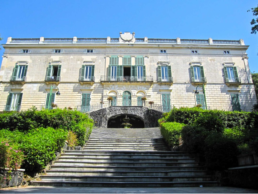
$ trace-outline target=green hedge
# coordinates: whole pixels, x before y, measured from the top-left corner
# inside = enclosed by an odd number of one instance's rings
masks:
[[[55,153],[60,151],[63,146],[65,141],[67,137],[67,131],[60,129],[55,129],[48,127],[49,128],[44,128],[32,129],[26,132],[22,132],[17,130],[12,131],[5,129],[0,130],[0,142],[7,141],[11,145],[17,144],[20,150],[22,150],[26,157],[25,158],[22,167],[26,169],[27,172],[34,171],[39,171],[44,168],[51,161],[56,157]]]
[[[26,111],[16,112],[7,112],[0,114],[0,129],[4,128],[12,131],[17,130],[25,132],[31,129],[39,128],[41,127],[45,128],[50,127],[57,129],[72,130],[77,135],[78,141],[78,145],[83,145],[89,136],[93,127],[94,123],[92,119],[88,115],[75,110],[61,109],[57,109],[47,110],[47,109],[39,111],[36,108],[32,108]]]
[[[258,113],[256,112],[249,113],[249,112],[230,111],[212,110],[204,110],[200,108],[194,107],[196,108],[186,108],[182,107],[184,108],[174,108],[168,113],[163,115],[165,116],[159,121],[164,120],[168,122],[177,122],[187,124],[193,124],[194,121],[202,114],[214,114],[218,116],[222,121],[223,125],[226,128],[241,127],[251,127],[255,125],[258,129]]]
[[[175,122],[166,122],[161,124],[161,133],[163,136],[168,145],[173,147],[175,145],[179,145],[179,139],[181,136],[181,132],[184,125],[184,124],[179,123]]]

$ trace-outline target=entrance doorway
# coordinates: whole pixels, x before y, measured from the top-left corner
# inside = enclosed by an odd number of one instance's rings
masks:
[[[123,94],[123,106],[131,106],[131,93],[129,91],[125,91]]]
[[[131,124],[132,124],[131,128],[144,128],[144,124],[143,120],[139,117],[132,115],[127,115],[121,114],[123,115],[119,115],[111,117],[108,121],[108,128],[123,128],[125,127],[121,124],[125,122],[123,120],[126,116],[130,119],[129,122]]]
[[[130,81],[131,73],[131,67],[124,67],[124,80],[126,81]]]

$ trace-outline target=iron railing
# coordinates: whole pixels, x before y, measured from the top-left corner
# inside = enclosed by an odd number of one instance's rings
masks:
[[[85,76],[80,76],[79,79],[80,82],[95,82],[95,78],[96,77],[92,76],[88,78],[85,78]]]
[[[173,77],[167,77],[166,79],[162,79],[162,77],[158,77],[157,82],[171,83],[173,83]]]
[[[20,111],[21,105],[17,105],[13,107],[10,106],[12,105],[6,105],[5,110],[6,111]]]
[[[60,81],[60,76],[46,76],[46,77],[45,81],[49,81],[58,82]]]
[[[111,81],[118,82],[153,82],[153,78],[152,76],[148,76],[139,78],[136,76],[117,76],[112,78],[111,76],[101,76],[101,79],[99,79],[103,82],[104,81],[113,82]]]
[[[16,76],[11,76],[11,81],[20,82],[26,81],[26,76],[24,76],[20,78],[19,78]]]
[[[199,79],[195,79],[195,77],[191,77],[191,82],[194,83],[206,83],[206,77],[200,77]]]

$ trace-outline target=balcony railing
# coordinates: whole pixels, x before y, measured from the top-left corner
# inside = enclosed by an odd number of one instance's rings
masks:
[[[95,82],[95,78],[96,77],[92,76],[88,78],[85,78],[85,76],[80,76],[79,81],[82,82]]]
[[[191,82],[194,83],[206,83],[206,77],[200,77],[199,79],[195,79],[195,77],[191,77]]]
[[[20,111],[21,106],[19,105],[17,105],[13,107],[10,105],[6,105],[5,110],[6,111]]]
[[[181,39],[181,43],[184,44],[207,44],[210,42],[207,40],[201,40],[187,39]]]
[[[148,76],[140,78],[139,78],[136,76],[118,76],[114,77],[108,76],[101,76],[101,81],[103,82],[107,81],[108,82],[113,82],[111,81],[116,82],[153,82],[153,78],[152,76]]]
[[[60,76],[46,76],[46,77],[45,81],[50,82],[59,82],[60,80]]]
[[[164,83],[173,83],[173,77],[168,77],[164,79],[162,77],[158,77],[157,82]]]
[[[149,38],[148,41],[150,43],[177,43],[176,39],[159,39]]]
[[[241,78],[240,77],[236,77],[233,79],[225,78],[225,83],[228,84],[241,84]]]
[[[20,78],[19,78],[16,76],[11,76],[11,81],[14,82],[22,82],[26,81],[26,76],[24,76]]]

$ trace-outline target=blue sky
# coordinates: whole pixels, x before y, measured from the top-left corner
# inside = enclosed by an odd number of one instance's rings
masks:
[[[250,22],[253,17],[251,12],[247,12],[247,10],[258,5],[258,1],[254,0],[188,0],[5,0],[1,2],[0,12],[1,18],[0,32],[2,39],[1,44],[5,44],[7,37],[22,38],[39,38],[37,37],[67,38],[75,36],[80,37],[118,37],[120,32],[135,32],[138,38],[144,37],[155,38],[176,38],[209,39],[207,38],[220,39],[228,39],[237,40],[241,38],[250,46],[247,52],[249,57],[250,70],[258,72],[257,60],[258,58],[258,35],[251,34],[251,27]],[[2,57],[4,51],[2,47],[0,54]]]

